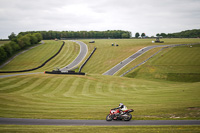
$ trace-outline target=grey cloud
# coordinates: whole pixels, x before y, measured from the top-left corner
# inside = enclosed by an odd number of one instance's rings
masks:
[[[199,10],[200,0],[164,0],[160,1],[154,0],[105,0],[98,1],[90,0],[24,0],[0,0],[0,38],[6,38],[12,32],[16,32],[31,30],[108,30],[117,29],[128,30],[135,34],[135,32],[144,32],[148,35],[155,35],[156,33],[163,32],[169,33],[170,32],[175,32],[183,30],[187,30],[189,28],[200,28],[200,8]]]

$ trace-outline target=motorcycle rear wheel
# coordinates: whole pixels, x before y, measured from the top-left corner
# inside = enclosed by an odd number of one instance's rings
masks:
[[[125,117],[124,120],[125,121],[130,121],[132,119],[132,115],[131,114],[127,114],[128,116],[129,117]]]
[[[111,115],[107,115],[106,117],[106,121],[112,121],[112,119]]]

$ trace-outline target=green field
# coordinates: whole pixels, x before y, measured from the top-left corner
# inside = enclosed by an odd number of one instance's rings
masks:
[[[159,45],[161,44],[151,43],[152,39],[97,39],[94,44],[90,44],[89,41],[91,40],[80,40],[87,44],[89,49],[89,53],[94,49],[92,48],[97,47],[97,50],[90,60],[83,69],[82,71],[85,72],[95,74],[102,74],[117,64],[121,61],[125,59],[140,49],[147,46],[154,45]],[[8,71],[11,70],[21,70],[28,69],[39,66],[40,65],[46,60],[56,53],[62,44],[62,42],[60,41],[45,41],[45,44],[37,47],[19,56],[4,67],[4,68],[0,69],[1,71],[4,70]],[[42,68],[36,71],[42,72],[42,71],[55,69],[53,68],[58,67],[62,68],[73,61],[78,54],[79,52],[79,45],[70,41],[66,41],[66,44],[61,52],[58,56],[48,63]],[[176,44],[191,43],[195,43],[200,42],[200,39],[162,39],[166,42],[162,44]],[[145,54],[147,55],[142,58],[138,59],[138,62],[142,61],[146,58],[150,56],[155,52],[159,50],[159,48],[157,48]],[[130,64],[130,65],[121,70],[117,75],[121,74],[125,72],[133,66],[133,64]],[[115,43],[119,44],[119,47],[112,47],[110,44]],[[137,63],[135,61],[131,63]]]
[[[63,42],[59,41],[44,41],[44,44],[43,44],[32,49],[18,56],[8,64],[2,68],[1,67],[0,71],[12,71],[29,69],[34,68],[39,66],[43,63],[48,59],[54,55],[60,48]],[[57,67],[61,68],[72,62],[78,54],[80,49],[78,44],[75,43],[67,40],[61,52],[53,59],[49,62],[43,67],[39,69],[34,71],[35,72],[42,72],[46,70],[52,70]]]
[[[0,78],[0,117],[29,118],[68,119],[105,119],[105,117],[109,112],[110,109],[116,107],[121,102],[126,104],[128,108],[132,108],[135,109],[134,115],[134,119],[199,119],[199,106],[200,100],[199,96],[200,92],[199,88],[200,82],[192,83],[184,83],[159,81],[151,81],[139,79],[125,78],[97,75],[77,76],[55,75],[49,75],[40,74],[36,75],[29,75],[5,78]]]
[[[89,44],[89,41],[91,40],[81,40],[90,46],[91,48],[96,47],[97,47],[97,50],[90,60],[83,69],[83,71],[90,73],[97,74],[102,74],[123,60],[127,58],[131,55],[133,54],[140,49],[147,46],[156,45],[175,44],[180,44],[195,43],[200,42],[200,39],[162,39],[165,43],[159,44],[161,43],[154,43],[150,42],[154,39],[98,39],[100,40],[95,40],[95,43],[93,44]],[[159,50],[159,48],[152,52],[148,53],[145,58],[141,58],[138,60],[139,62],[148,57],[149,57],[155,52]],[[125,72],[132,67],[134,66],[130,65],[121,70],[121,74]],[[119,47],[114,47],[110,45],[113,43],[115,43],[119,45]]]
[[[100,133],[120,132],[127,133],[133,132],[142,133],[153,133],[157,132],[162,133],[199,133],[200,131],[200,127],[198,126],[28,126],[6,125],[0,125],[0,132],[4,132],[2,133],[9,132],[23,132],[28,133],[26,132],[32,133],[36,133],[34,132],[41,133],[66,133],[64,132],[77,133]]]
[[[180,46],[178,47],[165,49],[156,56],[143,65],[143,66],[136,69],[126,76],[130,77],[145,78],[147,79],[152,78],[153,78],[169,80],[173,81],[192,82],[200,81],[200,60],[199,62],[200,56],[200,43],[199,45],[195,45],[191,47],[187,46]]]
[[[39,74],[0,78],[0,117],[17,118],[33,118],[56,119],[97,119],[104,120],[110,109],[118,106],[120,102],[124,103],[128,108],[132,108],[136,111],[132,113],[135,120],[170,119],[200,119],[200,88],[200,82],[194,81],[195,77],[192,77],[193,81],[187,82],[183,81],[190,75],[199,74],[200,72],[199,50],[200,46],[196,45],[191,48],[184,46],[173,48],[169,48],[161,52],[146,63],[130,73],[125,77],[119,77],[119,75],[126,71],[147,58],[161,48],[151,50],[138,58],[127,66],[114,76],[105,76],[101,74],[106,71],[144,46],[157,45],[151,43],[151,39],[108,39],[99,39],[93,44],[89,44],[89,40],[81,40],[88,44],[90,53],[95,46],[98,49],[82,70],[88,74],[85,76],[61,75],[57,75]],[[49,41],[45,41],[45,44],[39,46],[17,57],[11,62],[0,70],[18,70],[35,67],[39,65],[46,59],[52,56],[61,46],[62,42]],[[79,132],[83,131],[88,132],[93,131],[97,132],[104,131],[116,131],[114,127],[93,127],[69,126],[65,127],[33,126],[5,126],[1,125],[0,131],[32,131],[34,127],[39,127],[38,132],[52,132],[57,131],[62,132],[68,130],[75,132]],[[33,72],[41,72],[45,70],[51,70],[55,67],[63,67],[70,63],[79,54],[79,45],[66,40],[66,44],[60,54],[42,68]],[[124,132],[141,130],[143,132],[153,132],[155,131],[164,132],[168,129],[175,132],[185,132],[190,131],[195,132],[199,132],[199,126],[148,126],[143,129],[140,126],[134,127],[125,126],[118,130]],[[199,39],[162,39],[168,44],[196,43],[200,41]],[[170,81],[165,76],[175,74],[176,78]],[[111,44],[116,42],[120,47],[112,47]],[[180,82],[179,79],[181,72],[185,75]]]

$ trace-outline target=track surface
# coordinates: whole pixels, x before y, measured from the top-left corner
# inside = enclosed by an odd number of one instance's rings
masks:
[[[87,126],[92,125],[133,125],[131,126],[138,125],[200,125],[200,120],[140,120],[122,121],[111,121],[109,122],[105,120],[69,120],[51,119],[31,119],[13,118],[0,118],[0,124],[15,125],[89,125]]]
[[[34,73],[25,73],[17,74],[5,75],[0,75],[0,78],[10,77],[14,76],[25,75],[38,74],[42,74],[44,72],[38,72]]]
[[[79,54],[74,61],[70,64],[59,70],[64,71],[66,71],[71,69],[75,67],[80,63],[81,63],[81,62],[85,57],[87,55],[88,49],[87,45],[84,43],[80,41],[77,41],[73,40],[73,42],[75,42],[79,44],[80,46],[80,53]]]

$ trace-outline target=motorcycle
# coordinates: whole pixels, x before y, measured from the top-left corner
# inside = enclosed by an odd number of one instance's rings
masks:
[[[124,111],[117,109],[118,110],[114,109],[111,109],[110,112],[111,113],[106,116],[106,121],[119,120],[130,121],[132,119],[132,115],[128,113],[135,111],[132,109],[124,110]]]

